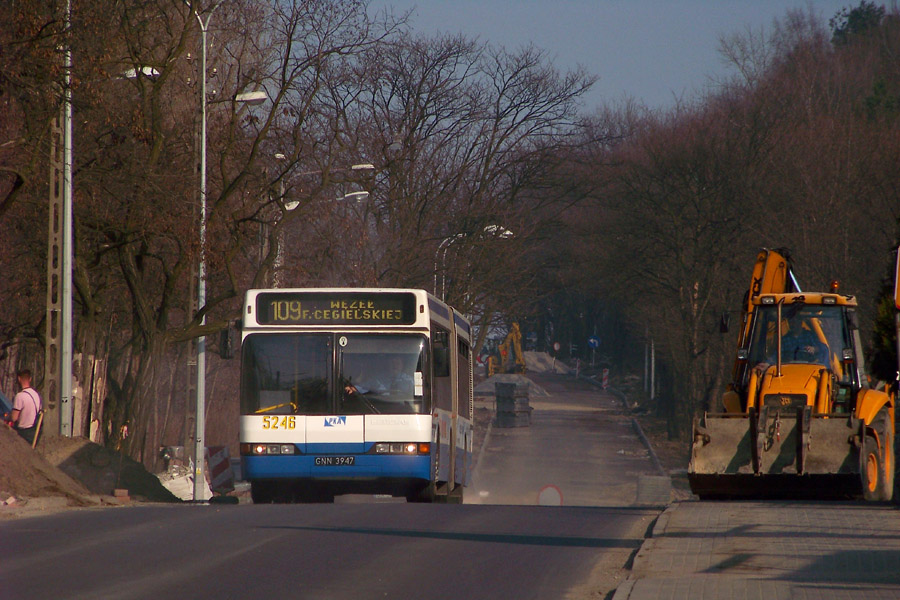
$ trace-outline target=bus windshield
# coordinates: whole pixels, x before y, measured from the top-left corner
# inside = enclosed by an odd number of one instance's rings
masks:
[[[242,345],[242,373],[241,414],[333,414],[332,401],[332,336],[328,334],[254,334],[246,338]]]
[[[425,336],[417,334],[265,333],[248,335],[242,346],[241,413],[246,415],[261,414],[348,415],[355,414],[426,414],[430,412],[425,371],[427,345]]]
[[[338,336],[339,378],[342,386],[339,414],[406,413],[426,413],[430,410],[425,401],[424,388],[425,337],[420,335],[347,334]]]

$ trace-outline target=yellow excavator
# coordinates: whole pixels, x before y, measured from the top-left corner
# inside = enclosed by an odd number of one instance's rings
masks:
[[[488,357],[488,377],[492,376],[498,372],[507,373],[525,373],[526,369],[526,364],[522,348],[522,335],[519,326],[517,322],[513,322],[507,335],[503,342],[498,346],[499,360],[494,356]]]
[[[758,255],[743,310],[732,380],[722,398],[722,406],[695,421],[688,475],[692,491],[703,498],[764,497],[861,497],[875,501],[889,501],[893,496],[895,411],[893,395],[868,388],[854,297],[838,293],[836,282],[828,292],[801,292],[793,275],[789,252],[784,249],[763,249]]]

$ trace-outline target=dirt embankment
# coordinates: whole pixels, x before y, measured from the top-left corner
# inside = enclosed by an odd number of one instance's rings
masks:
[[[56,501],[51,503],[55,508],[113,505],[131,501],[174,502],[180,501],[161,485],[158,478],[150,473],[139,463],[91,442],[84,438],[42,437],[34,450],[9,427],[0,426],[0,508],[0,516],[19,516],[23,508],[36,504],[35,499],[43,499],[42,506],[48,506],[46,499],[51,498]],[[113,497],[116,489],[127,490],[127,497]]]

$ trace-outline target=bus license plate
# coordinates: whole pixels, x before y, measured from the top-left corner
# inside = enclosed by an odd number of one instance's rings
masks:
[[[314,462],[315,466],[353,466],[355,462],[355,456],[321,456],[319,457],[315,457]]]

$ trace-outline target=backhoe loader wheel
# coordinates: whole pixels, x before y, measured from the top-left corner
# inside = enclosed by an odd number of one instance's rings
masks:
[[[895,434],[893,424],[888,413],[887,408],[883,408],[876,417],[879,435],[882,440],[882,463],[884,468],[885,478],[885,485],[886,495],[884,500],[889,501],[894,497],[895,474],[896,465],[895,460],[894,444]]]
[[[887,488],[887,480],[884,468],[883,456],[875,437],[868,434],[865,439],[863,459],[861,467],[861,476],[864,499],[868,501],[883,501],[890,498]]]

